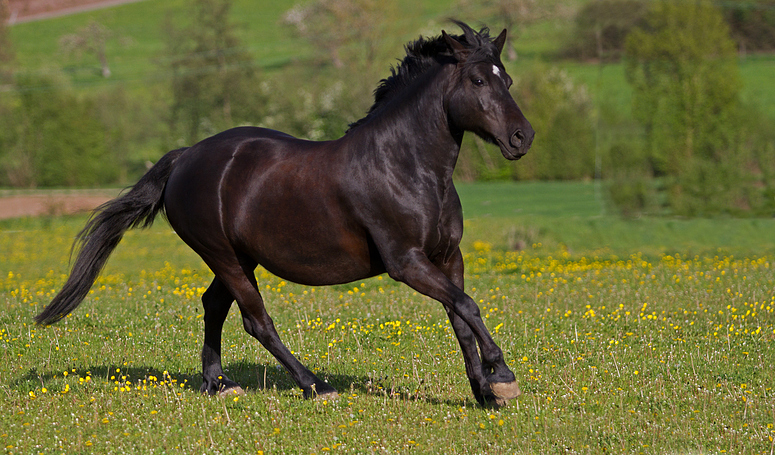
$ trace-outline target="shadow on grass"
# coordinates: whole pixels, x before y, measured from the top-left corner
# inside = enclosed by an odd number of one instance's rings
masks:
[[[423,402],[434,405],[443,405],[455,407],[478,405],[472,397],[468,399],[442,399],[430,396],[433,392],[424,390],[422,383],[418,390],[411,390],[405,385],[396,385],[389,376],[373,377],[334,373],[321,370],[314,373],[338,390],[340,394],[347,393],[384,397],[401,400]],[[175,387],[198,392],[202,381],[201,373],[169,371],[155,367],[142,366],[94,365],[67,371],[69,376],[81,378],[91,377],[90,381],[100,383],[114,383],[118,386],[136,387],[144,381],[154,381],[157,385],[165,381]],[[273,363],[237,362],[228,365],[224,371],[229,378],[240,384],[248,394],[258,394],[265,390],[275,389],[281,392],[295,392],[294,395],[301,398],[301,391],[284,368]],[[64,376],[62,371],[39,371],[35,367],[14,382],[14,387],[34,389],[47,386],[51,382]]]

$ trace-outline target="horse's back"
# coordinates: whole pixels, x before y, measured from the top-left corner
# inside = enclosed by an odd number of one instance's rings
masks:
[[[192,223],[220,224],[218,213],[223,207],[220,195],[223,179],[228,173],[236,154],[248,144],[258,141],[272,142],[278,138],[287,136],[275,131],[251,127],[241,127],[228,130],[203,140],[188,149],[177,159],[165,189],[164,202],[168,220],[183,237],[190,228]],[[270,151],[271,147],[264,147]]]
[[[225,178],[236,172],[241,174],[250,173],[256,177],[276,163],[288,160],[295,152],[306,148],[298,144],[308,143],[285,133],[269,129],[256,127],[237,127],[220,133],[203,140],[188,149],[176,161],[174,170],[170,176],[165,197],[165,204],[168,208],[196,196],[198,203],[207,203],[213,192],[217,192],[225,182]]]

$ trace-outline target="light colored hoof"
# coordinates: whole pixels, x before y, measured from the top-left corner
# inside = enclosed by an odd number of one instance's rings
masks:
[[[511,400],[521,395],[521,391],[516,381],[508,383],[494,383],[490,384],[491,389],[495,398],[495,405],[499,407],[505,406]]]
[[[330,392],[321,394],[316,394],[315,399],[317,401],[334,401],[338,400],[339,396],[338,392],[334,391]]]
[[[238,396],[245,396],[245,392],[240,386],[236,386],[223,390],[217,394],[221,398],[233,397]]]

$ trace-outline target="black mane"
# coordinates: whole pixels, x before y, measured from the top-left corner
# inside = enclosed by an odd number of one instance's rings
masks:
[[[381,80],[374,92],[375,102],[368,111],[365,117],[349,125],[347,132],[364,123],[373,116],[378,109],[394,96],[408,86],[421,75],[437,64],[447,62],[455,62],[452,52],[441,35],[431,39],[420,37],[415,41],[405,46],[406,55],[397,67],[391,67],[391,76]],[[463,35],[449,35],[471,51],[468,61],[493,61],[493,63],[500,63],[499,54],[493,43],[486,27],[477,32],[465,23],[458,21],[452,21],[463,30]]]

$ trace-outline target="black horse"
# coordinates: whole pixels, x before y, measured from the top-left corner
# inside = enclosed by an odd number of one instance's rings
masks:
[[[520,394],[515,378],[483,322],[477,304],[464,292],[463,261],[459,246],[463,229],[461,204],[451,179],[465,131],[470,131],[499,146],[505,158],[512,160],[522,157],[530,147],[535,133],[508,91],[512,83],[500,59],[507,30],[492,40],[486,28],[478,32],[459,22],[463,35],[420,39],[406,46],[406,57],[375,90],[375,102],[366,117],[352,125],[341,139],[314,143],[268,129],[243,127],[227,130],[193,146],[168,152],[125,194],[99,207],[76,239],[81,248],[65,286],[35,319],[40,324],[53,324],[78,307],[127,228],[150,225],[160,210],[183,241],[199,254],[216,276],[203,296],[205,332],[202,356],[204,393],[242,393],[241,387],[224,374],[221,364],[221,337],[223,324],[233,301],[237,301],[246,331],[254,337],[284,365],[306,396],[334,396],[337,391],[301,364],[280,340],[259,292],[254,272],[258,263],[279,277],[306,285],[329,285],[349,282],[384,273],[443,304],[460,343],[470,384],[478,403],[501,405]]]

